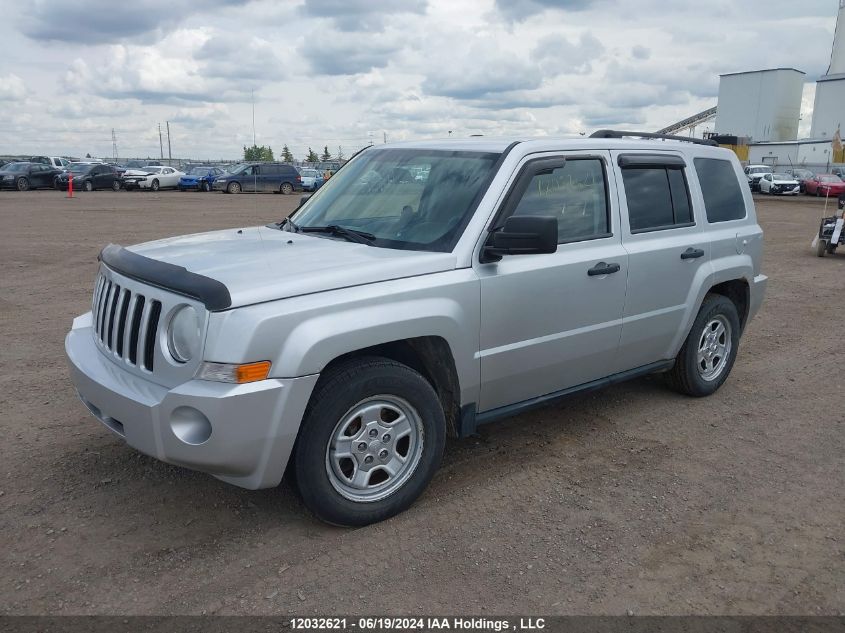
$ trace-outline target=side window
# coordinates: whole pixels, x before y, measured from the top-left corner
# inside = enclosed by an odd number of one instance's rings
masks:
[[[558,244],[609,236],[610,232],[607,192],[604,162],[597,158],[573,158],[569,159],[544,159],[529,165],[515,186],[514,193],[520,197],[511,215],[548,215],[558,218]]]
[[[629,217],[631,233],[643,232],[689,226],[694,224],[691,204],[684,169],[679,165],[634,165],[623,167],[622,172]]]
[[[742,191],[736,176],[732,163],[726,160],[703,158],[695,158],[694,163],[703,196],[708,222],[713,223],[741,219],[746,216],[745,204]]]

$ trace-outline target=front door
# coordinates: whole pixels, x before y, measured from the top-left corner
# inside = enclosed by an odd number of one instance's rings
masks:
[[[613,360],[619,341],[628,270],[627,256],[621,243],[615,187],[608,177],[608,152],[563,153],[524,160],[494,222],[497,227],[510,215],[552,215],[558,219],[559,246],[554,254],[505,256],[498,262],[476,265],[481,287],[481,317],[480,348],[481,382],[479,412],[487,411],[593,381],[612,373]]]

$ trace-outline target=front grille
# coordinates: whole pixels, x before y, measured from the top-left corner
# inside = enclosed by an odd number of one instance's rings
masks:
[[[154,371],[155,353],[155,346],[162,306],[160,300],[150,300],[142,294],[121,286],[101,273],[96,283],[92,307],[92,320],[95,338],[106,348],[120,358],[124,358],[132,365],[137,365],[140,358],[143,370]]]

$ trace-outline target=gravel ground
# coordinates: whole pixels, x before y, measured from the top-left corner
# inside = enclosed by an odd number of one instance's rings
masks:
[[[667,391],[659,377],[638,380],[482,428],[479,437],[449,442],[445,463],[426,494],[408,512],[381,524],[355,530],[327,527],[311,517],[285,482],[279,489],[249,492],[135,453],[93,419],[75,397],[64,366],[63,339],[73,317],[89,309],[97,251],[108,242],[128,244],[175,234],[265,223],[287,214],[299,197],[181,193],[82,192],[72,201],[51,190],[24,193],[0,192],[0,401],[2,440],[0,494],[0,614],[258,614],[311,613],[780,614],[842,614],[845,609],[845,425],[839,404],[836,341],[845,321],[845,256],[816,259],[809,245],[823,207],[817,200],[758,199],[758,213],[766,234],[765,272],[771,277],[766,303],[745,334],[731,378],[714,397],[693,400]]]

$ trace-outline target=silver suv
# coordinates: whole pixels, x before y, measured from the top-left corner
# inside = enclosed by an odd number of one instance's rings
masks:
[[[365,525],[403,511],[423,492],[438,467],[447,436],[469,436],[481,425],[579,392],[654,372],[665,372],[670,386],[693,397],[713,394],[727,378],[736,359],[741,333],[762,303],[767,277],[761,274],[762,234],[741,166],[732,152],[700,142],[629,138],[627,133],[602,132],[589,139],[508,141],[485,139],[426,141],[372,147],[358,154],[288,219],[275,224],[167,239],[125,248],[110,244],[101,253],[91,312],[76,318],[65,342],[72,379],[84,404],[112,431],[141,452],[250,489],[278,486],[286,470],[293,473],[305,504],[322,519],[339,525]]]

